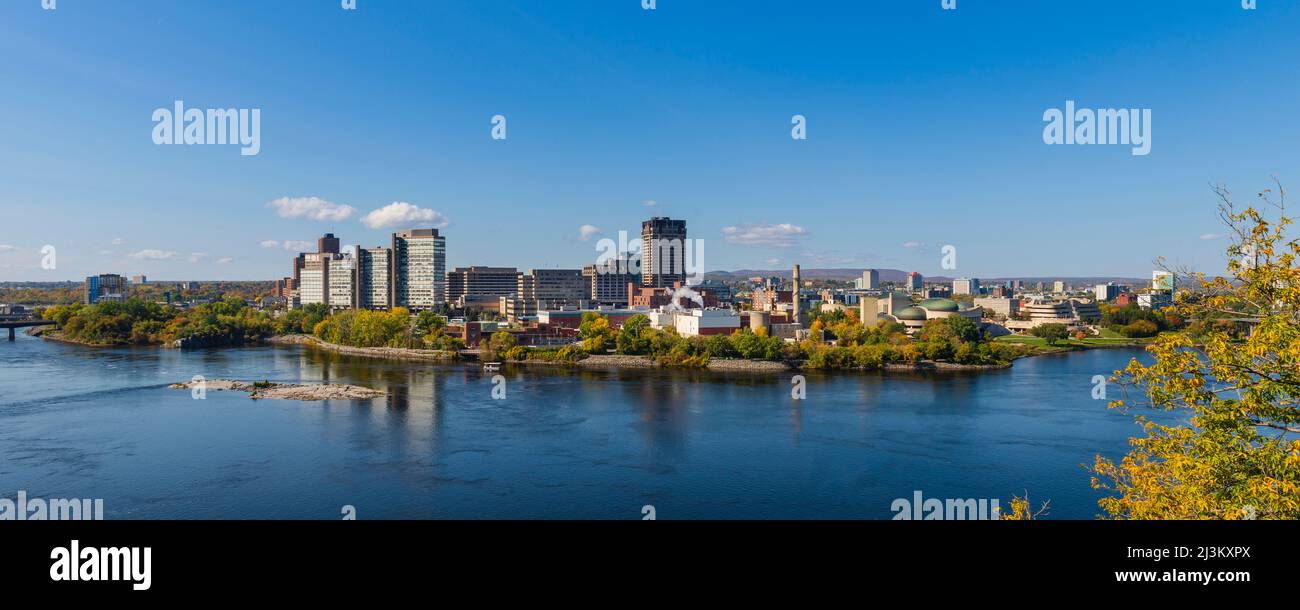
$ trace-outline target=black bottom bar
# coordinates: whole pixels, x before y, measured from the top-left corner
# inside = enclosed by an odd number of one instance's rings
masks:
[[[340,590],[428,596],[438,591],[480,591],[496,595],[588,594],[597,587],[645,585],[645,595],[721,586],[742,596],[762,598],[767,587],[867,593],[874,588],[920,587],[928,594],[955,593],[954,587],[978,586],[984,594],[1063,586],[1082,592],[1108,586],[1142,595],[1169,591],[1231,593],[1287,587],[1294,579],[1293,552],[1300,528],[1296,522],[554,522],[400,522],[362,521],[316,522],[173,522],[106,521],[98,522],[0,522],[5,543],[0,562],[6,593],[64,594],[193,599],[196,591],[235,597],[261,591],[286,591],[302,598],[327,597]],[[129,576],[119,581],[52,581],[53,549],[70,548],[74,539],[79,548],[149,547],[149,589],[136,592]]]

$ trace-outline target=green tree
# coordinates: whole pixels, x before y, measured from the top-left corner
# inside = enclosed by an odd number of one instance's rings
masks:
[[[1053,346],[1059,341],[1066,339],[1069,333],[1067,328],[1064,324],[1054,323],[1041,324],[1032,328],[1029,332],[1034,336],[1044,339],[1049,346]]]
[[[978,324],[964,316],[958,315],[951,315],[943,319],[946,325],[947,325],[956,339],[962,342],[969,343],[977,343],[981,339],[982,335]]]
[[[647,353],[649,346],[649,341],[642,338],[641,332],[649,328],[649,318],[643,314],[638,314],[628,318],[618,331],[615,343],[617,352],[621,354],[639,355]]]
[[[498,331],[490,337],[488,345],[490,357],[494,360],[500,360],[504,359],[509,351],[516,346],[517,342],[516,338],[513,334],[506,331]]]
[[[1191,294],[1181,293],[1176,308],[1185,320],[1219,319],[1225,313],[1250,325],[1254,330],[1240,340],[1212,327],[1197,341],[1185,330],[1163,333],[1146,348],[1154,362],[1145,366],[1135,359],[1116,377],[1127,395],[1110,406],[1124,410],[1139,405],[1186,414],[1167,425],[1138,416],[1145,436],[1130,439],[1131,451],[1117,462],[1098,456],[1093,467],[1093,487],[1111,493],[1099,502],[1109,517],[1123,519],[1300,518],[1300,369],[1300,240],[1286,236],[1293,219],[1286,214],[1284,191],[1260,193],[1265,211],[1275,207],[1277,216],[1273,221],[1254,208],[1237,211],[1227,190],[1219,187],[1220,214],[1233,233],[1226,277],[1209,278],[1194,273]],[[1138,396],[1130,403],[1127,390]]]
[[[615,336],[613,329],[609,325],[608,318],[596,312],[585,312],[582,317],[579,328],[579,335],[583,342],[583,350],[592,353],[602,353],[614,342]]]

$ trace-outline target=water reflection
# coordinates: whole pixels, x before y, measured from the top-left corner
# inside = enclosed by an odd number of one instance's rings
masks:
[[[662,518],[889,518],[889,501],[921,489],[933,497],[1006,497],[1025,490],[1052,501],[1054,517],[1088,518],[1096,513],[1096,496],[1080,466],[1099,452],[1114,458],[1137,427],[1090,398],[1090,376],[1123,366],[1132,353],[1102,351],[1025,360],[1009,370],[962,374],[806,374],[806,400],[791,397],[791,375],[724,374],[665,370],[504,367],[507,393],[503,401],[492,398],[492,375],[472,365],[372,360],[312,349],[259,347],[194,351],[136,348],[94,349],[21,338],[0,351],[0,497],[6,489],[105,498],[109,518],[336,518],[341,505],[354,504],[366,518],[640,518],[640,506],[652,502]],[[250,400],[241,393],[211,392],[204,401],[165,386],[198,374],[214,379],[347,383],[382,389],[384,399],[316,402]]]

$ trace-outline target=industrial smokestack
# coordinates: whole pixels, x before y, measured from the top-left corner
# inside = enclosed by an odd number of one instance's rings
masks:
[[[800,266],[796,263],[793,267],[793,288],[792,292],[793,310],[793,322],[797,323],[801,321],[800,314],[800,300],[799,296],[800,284]]]

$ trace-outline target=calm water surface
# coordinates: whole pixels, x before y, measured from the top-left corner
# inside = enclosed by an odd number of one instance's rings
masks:
[[[21,337],[14,343],[0,341],[0,497],[103,497],[107,518],[339,518],[342,505],[355,505],[359,518],[640,518],[642,505],[653,504],[659,518],[890,518],[890,502],[918,491],[935,498],[1006,498],[1028,490],[1034,500],[1051,499],[1050,518],[1091,518],[1099,511],[1084,468],[1098,453],[1115,458],[1138,430],[1131,419],[1090,398],[1091,377],[1122,367],[1138,350],[1102,350],[1020,360],[1010,370],[959,374],[808,374],[807,400],[791,400],[789,374],[779,378],[657,371],[566,371],[507,368],[507,399],[492,400],[490,379],[474,367],[361,359],[296,347],[265,347],[188,352],[147,348],[95,349]],[[165,386],[197,376],[251,380],[352,383],[386,390],[387,399],[319,402],[251,400],[241,393],[209,391],[204,401]]]

